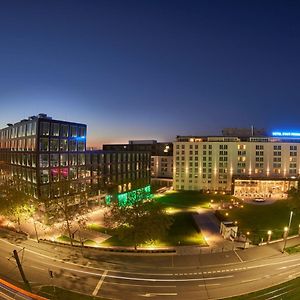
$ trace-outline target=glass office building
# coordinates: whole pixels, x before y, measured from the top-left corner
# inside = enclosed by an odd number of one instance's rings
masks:
[[[92,187],[96,191],[101,189],[105,191],[109,190],[113,193],[119,193],[143,186],[150,182],[150,153],[135,151],[124,152],[96,150],[92,151],[86,150],[86,142],[87,126],[84,124],[55,120],[45,114],[40,114],[10,125],[0,131],[0,160],[1,176],[13,178],[21,189],[38,199],[50,199],[59,197],[66,194],[74,194],[85,190],[87,186]]]

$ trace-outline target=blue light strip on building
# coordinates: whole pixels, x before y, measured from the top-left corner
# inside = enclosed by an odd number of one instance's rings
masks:
[[[300,132],[290,132],[274,131],[276,132],[272,132],[272,136],[283,137],[300,137]]]

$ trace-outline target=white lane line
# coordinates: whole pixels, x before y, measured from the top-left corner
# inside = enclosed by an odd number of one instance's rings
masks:
[[[150,286],[152,285],[134,284],[122,283],[106,281],[105,283],[106,285],[110,285],[127,286],[143,287],[152,288],[175,288],[178,286],[174,285],[156,285]]]
[[[32,268],[44,271],[45,269],[46,271],[46,269],[34,266],[29,266]]]
[[[144,297],[148,297],[163,296],[176,296],[179,294],[175,293],[146,293],[144,294],[140,294],[140,296]]]
[[[92,294],[93,296],[97,296],[98,293],[101,287],[106,276],[108,272],[108,270],[105,270],[102,275],[97,285],[96,285],[95,289]]]
[[[216,283],[214,284],[206,284],[198,285],[198,287],[202,287],[213,286],[218,286],[222,284]]]
[[[250,279],[241,281],[243,283],[247,283],[251,282],[262,279],[260,278],[252,278],[254,279]]]
[[[236,251],[235,249],[234,252],[240,261],[240,262],[244,262],[241,258]]]

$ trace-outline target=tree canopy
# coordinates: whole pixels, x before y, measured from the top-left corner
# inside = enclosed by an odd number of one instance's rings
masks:
[[[117,202],[112,202],[104,217],[104,222],[107,227],[117,229],[116,232],[120,239],[130,239],[134,244],[136,249],[138,245],[148,241],[156,240],[161,238],[166,234],[172,223],[172,219],[165,211],[161,204],[152,200],[140,200],[142,201],[135,202],[130,205],[124,206],[119,206]]]

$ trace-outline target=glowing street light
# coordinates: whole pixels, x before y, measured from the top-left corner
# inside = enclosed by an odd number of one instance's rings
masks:
[[[272,232],[271,230],[268,230],[267,235],[268,233],[268,238],[267,243],[270,243]]]

